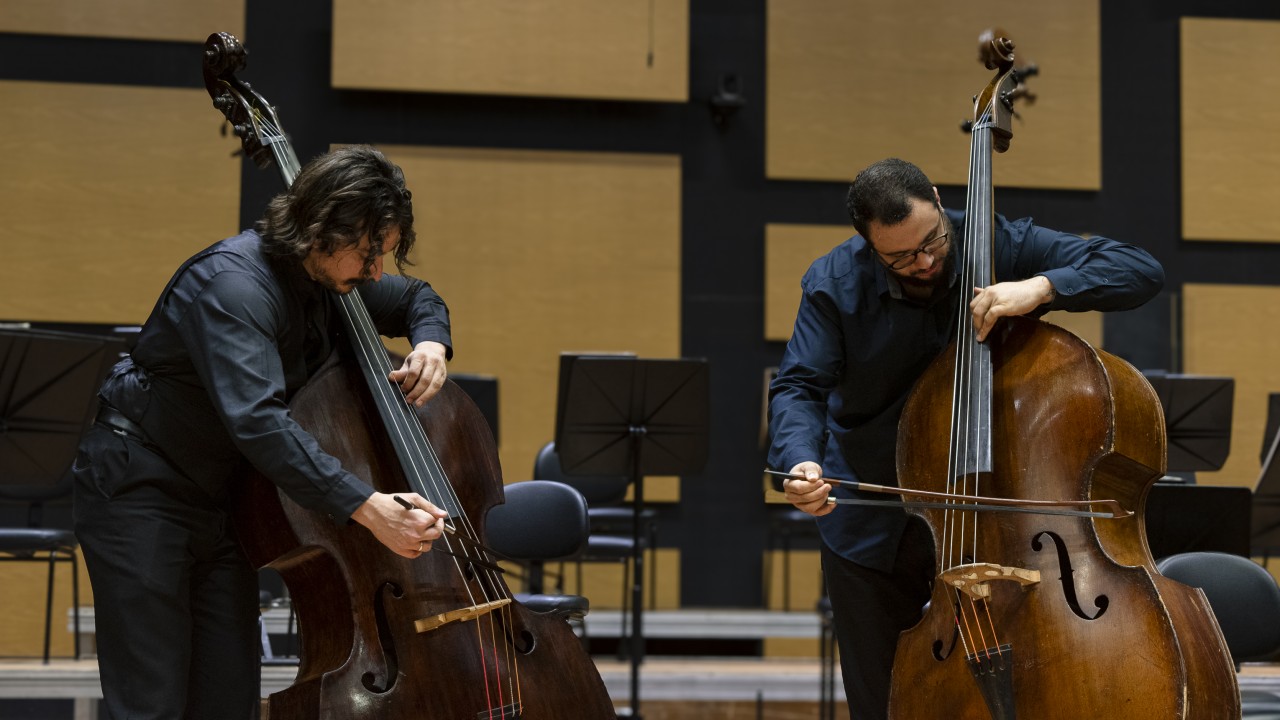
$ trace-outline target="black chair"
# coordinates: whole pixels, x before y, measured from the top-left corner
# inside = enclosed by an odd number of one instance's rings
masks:
[[[623,505],[631,480],[625,476],[572,476],[564,473],[553,442],[548,442],[539,451],[535,461],[533,475],[535,479],[550,480],[566,484],[580,492],[587,502],[590,531],[587,548],[578,559],[578,583],[581,588],[581,562],[619,562],[624,564],[623,599],[624,616],[629,602],[628,584],[630,562],[633,556],[634,541],[632,530],[634,520],[632,508]],[[644,531],[645,544],[650,548],[655,548],[656,515],[652,509],[642,509],[641,522],[645,524]],[[649,603],[651,610],[655,604],[656,558],[650,561]]]
[[[25,503],[27,507],[27,527],[0,527],[0,562],[39,562],[48,564],[42,658],[45,664],[49,663],[50,653],[54,587],[56,568],[59,563],[69,563],[71,569],[74,659],[80,659],[80,639],[78,543],[72,530],[40,527],[46,503],[63,500],[70,495],[71,478],[68,473],[59,484],[43,491],[21,490],[0,484],[0,501]]]
[[[1271,660],[1280,652],[1280,587],[1266,569],[1246,557],[1218,552],[1189,552],[1163,558],[1157,562],[1157,569],[1166,577],[1203,590],[1217,619],[1234,663]],[[1280,718],[1280,695],[1261,691],[1242,692],[1243,717],[1253,720]]]
[[[543,573],[545,563],[578,557],[585,548],[588,535],[587,503],[580,493],[565,484],[551,481],[531,480],[505,486],[505,503],[491,509],[486,518],[486,538],[488,547],[506,558],[519,563],[525,568],[526,592],[516,593],[516,599],[534,612],[552,613],[567,620],[582,620],[589,610],[589,601],[580,595],[548,594],[544,592]]]
[[[548,442],[538,452],[534,466],[534,479],[559,482],[570,486],[582,494],[587,503],[590,530],[586,549],[575,559],[577,587],[580,593],[583,586],[582,567],[584,563],[619,563],[622,567],[621,600],[621,628],[617,653],[619,659],[627,657],[631,646],[631,597],[630,586],[635,549],[633,508],[622,506],[631,480],[625,476],[571,476],[564,473],[553,442]],[[650,509],[641,513],[641,522],[647,523],[645,535],[648,547],[654,547],[654,515]],[[649,600],[651,609],[655,602],[656,560],[649,562]]]

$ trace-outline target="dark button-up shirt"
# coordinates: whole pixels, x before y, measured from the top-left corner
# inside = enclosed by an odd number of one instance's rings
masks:
[[[229,483],[242,475],[248,461],[303,506],[344,520],[370,496],[373,488],[342,468],[289,414],[288,402],[328,357],[338,331],[330,293],[309,278],[299,262],[269,258],[262,253],[260,236],[252,230],[218,243],[190,259],[177,271],[156,304],[131,355],[116,365],[100,393],[103,400],[140,425],[154,449],[216,501],[226,500]],[[426,282],[391,274],[357,288],[381,334],[409,337],[414,344],[430,340],[451,346],[447,308]]]
[[[952,339],[959,303],[972,297],[957,279],[961,247],[954,243],[951,251],[957,255],[947,290],[922,303],[906,298],[864,238],[855,235],[812,264],[802,280],[803,294],[792,337],[770,390],[770,466],[785,471],[804,461],[819,462],[826,477],[896,486],[895,456],[898,422],[908,395],[918,378]],[[1100,237],[1084,238],[1035,226],[1030,218],[1010,222],[997,214],[994,237],[996,281],[1019,280],[1043,274],[1058,293],[1046,310],[1128,310],[1150,300],[1163,286],[1163,268],[1141,248]],[[824,543],[851,561],[889,572],[906,519],[901,510],[842,505],[817,520]],[[964,213],[947,211],[957,237],[963,237]],[[853,492],[837,486],[833,497],[854,497]]]

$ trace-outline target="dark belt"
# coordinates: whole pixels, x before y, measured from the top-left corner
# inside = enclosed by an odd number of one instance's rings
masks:
[[[95,422],[119,434],[130,438],[140,443],[147,444],[147,435],[139,425],[112,407],[101,405],[97,414]]]

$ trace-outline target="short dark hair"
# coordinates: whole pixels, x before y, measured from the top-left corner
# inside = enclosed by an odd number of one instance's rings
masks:
[[[415,241],[411,195],[405,184],[403,172],[379,151],[369,146],[350,146],[335,150],[311,160],[300,172],[290,188],[270,201],[263,218],[254,225],[263,238],[263,252],[275,257],[305,258],[313,249],[328,254],[357,243],[368,232],[372,245],[369,265],[381,254],[381,241],[391,228],[399,228],[401,238],[394,255],[397,267],[401,270],[408,264],[407,256]]]
[[[911,211],[910,198],[918,199],[933,204],[936,199],[932,183],[918,167],[911,163],[897,158],[889,158],[872,164],[859,173],[849,187],[846,200],[846,208],[857,233],[868,239],[868,227],[871,222],[892,226],[901,222],[909,216]]]

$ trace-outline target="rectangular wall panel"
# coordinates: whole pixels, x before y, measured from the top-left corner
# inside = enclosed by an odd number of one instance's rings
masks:
[[[680,161],[676,156],[656,155],[453,149],[398,146],[382,148],[404,170],[414,198],[418,240],[410,272],[430,281],[450,307],[456,351],[451,370],[495,375],[499,380],[503,465],[508,482],[529,478],[537,450],[553,438],[560,353],[568,351],[629,351],[643,357],[679,357],[680,347]],[[646,485],[646,499],[672,499],[674,480]]]
[[[222,122],[204,90],[0,81],[0,152],[6,171],[0,174],[0,227],[4,228],[5,262],[0,263],[0,319],[117,323],[143,322],[173,271],[192,253],[238,231],[241,162],[228,156],[238,146],[218,133]]]
[[[594,0],[488,0],[482,3],[465,0],[334,0],[333,84],[342,88],[669,101],[684,101],[687,97],[689,14],[687,0],[656,0],[609,2]]]
[[[987,0],[965,3],[931,0],[909,3],[872,0],[770,0],[768,4],[767,90],[767,175],[772,178],[846,181],[870,163],[892,155],[916,162],[937,184],[966,184],[969,140],[959,129],[960,121],[973,116],[972,98],[986,87],[993,75],[977,61],[978,35],[997,21],[1015,44],[1015,60],[1037,63],[1041,72],[1027,83],[1036,96],[1034,104],[1020,103],[1010,151],[995,158],[994,178],[1001,185],[1038,188],[1097,189],[1101,187],[1099,13],[1097,0],[1058,2],[1012,3]]]
[[[1181,94],[1183,238],[1197,240],[1280,241],[1280,214],[1275,213],[1274,198],[1280,180],[1280,74],[1273,70],[1280,66],[1280,21],[1185,18],[1181,19]]]
[[[203,42],[212,32],[229,32],[244,40],[245,18],[245,0],[205,0],[191,1],[157,0],[4,0],[0,5],[0,32],[196,42]]]
[[[764,300],[765,316],[764,339],[775,341],[786,341],[790,339],[802,295],[801,280],[811,263],[856,233],[851,226],[823,225],[767,224],[765,230],[765,277]]]
[[[1280,391],[1280,366],[1276,361],[1280,356],[1280,287],[1233,285],[1188,284],[1183,288],[1184,371],[1188,374],[1235,377],[1235,396],[1230,454],[1222,471],[1197,473],[1197,481],[1204,484],[1254,487],[1261,466],[1260,459],[1268,393]]]

